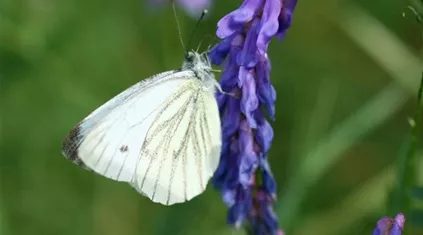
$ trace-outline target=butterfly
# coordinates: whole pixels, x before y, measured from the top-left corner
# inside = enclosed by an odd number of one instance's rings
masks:
[[[207,53],[199,53],[192,51],[186,54],[182,68],[157,74],[134,85],[116,96],[95,110],[73,128],[63,142],[62,153],[65,157],[84,168],[116,181],[127,182],[139,192],[155,202],[168,205],[187,201],[202,193],[206,188],[208,182],[217,168],[220,159],[221,145],[221,128],[219,111],[215,95],[216,90],[222,91],[219,84],[215,79]]]

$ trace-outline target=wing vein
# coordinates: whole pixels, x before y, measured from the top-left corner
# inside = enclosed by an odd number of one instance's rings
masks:
[[[173,128],[166,133],[164,138],[163,138],[155,149],[154,156],[150,156],[150,161],[141,181],[141,190],[143,189],[147,175],[148,175],[152,165],[155,161],[158,153],[161,148],[164,153],[161,162],[162,163],[168,151],[170,142],[175,133],[179,126],[192,99],[188,99],[178,111],[176,114],[159,125],[156,128],[150,129],[155,126],[155,124],[161,117],[167,108],[174,102],[180,98],[185,91],[188,91],[188,86],[184,86],[176,92],[173,96],[168,99],[167,98],[168,102],[165,106],[157,116],[150,127],[147,133],[148,133],[143,145],[142,151],[149,151],[148,145],[152,142],[150,136],[153,137],[157,135],[168,127]],[[152,198],[154,198],[155,193],[157,188],[158,180],[160,178],[161,170],[163,164],[159,164],[158,176],[155,181],[155,184]]]

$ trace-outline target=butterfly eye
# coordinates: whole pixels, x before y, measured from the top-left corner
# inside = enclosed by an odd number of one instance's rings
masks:
[[[194,56],[190,54],[187,54],[185,57],[185,61],[190,63],[194,62]]]

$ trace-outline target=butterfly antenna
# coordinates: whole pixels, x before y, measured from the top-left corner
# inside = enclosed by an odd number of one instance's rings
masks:
[[[194,35],[197,28],[198,28],[199,24],[204,17],[208,12],[208,11],[206,8],[202,13],[195,26],[195,27],[192,32],[188,42],[188,49],[189,47],[190,46]],[[198,46],[197,50],[197,52],[199,48]],[[200,44],[201,46],[201,43]]]
[[[176,8],[176,4],[174,0],[172,2],[173,11],[177,26],[179,37],[183,50],[187,53],[186,47],[185,46],[183,42],[181,29],[179,21],[177,14]]]

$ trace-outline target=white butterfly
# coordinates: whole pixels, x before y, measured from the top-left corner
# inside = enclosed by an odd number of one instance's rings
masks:
[[[110,100],[97,109],[73,128],[63,143],[62,152],[68,159],[81,166],[113,180],[127,182],[139,192],[155,202],[167,205],[187,201],[198,195],[204,191],[208,181],[216,169],[219,161],[221,148],[221,130],[219,113],[217,103],[214,95],[216,88],[222,91],[214,77],[207,53],[199,54],[195,52],[189,52],[186,57],[182,69],[165,72],[151,77],[134,85]]]

